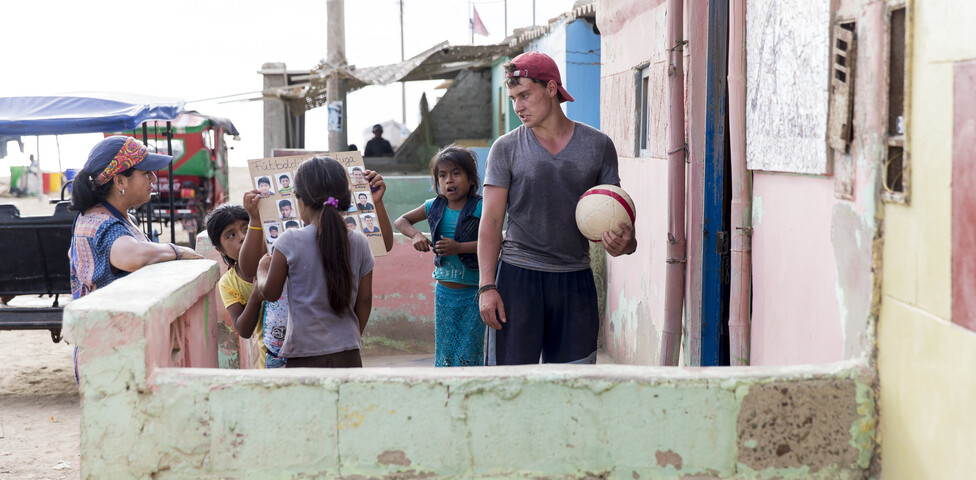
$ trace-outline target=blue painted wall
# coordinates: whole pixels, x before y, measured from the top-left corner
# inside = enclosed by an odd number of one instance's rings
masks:
[[[566,60],[564,76],[565,88],[575,98],[575,102],[566,102],[566,108],[567,116],[574,120],[585,123],[595,128],[600,128],[600,83],[601,63],[600,36],[594,32],[593,24],[583,19],[578,19],[566,25]]]
[[[476,156],[477,160],[478,173],[480,182],[483,186],[486,170],[486,163],[490,147],[474,147],[470,149],[473,150]],[[478,193],[481,193],[480,189]]]

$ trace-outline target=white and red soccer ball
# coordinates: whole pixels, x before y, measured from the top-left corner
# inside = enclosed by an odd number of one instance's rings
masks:
[[[599,242],[605,232],[610,231],[618,235],[622,232],[621,223],[633,228],[636,212],[633,201],[623,189],[614,185],[598,185],[584,192],[577,203],[575,215],[577,225],[581,233],[590,241]]]

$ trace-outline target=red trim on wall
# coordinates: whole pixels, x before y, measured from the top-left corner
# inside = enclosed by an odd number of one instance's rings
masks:
[[[952,256],[951,260],[952,276],[952,322],[976,332],[976,117],[972,116],[976,109],[976,60],[955,63],[954,75],[953,107],[954,111],[952,151]]]

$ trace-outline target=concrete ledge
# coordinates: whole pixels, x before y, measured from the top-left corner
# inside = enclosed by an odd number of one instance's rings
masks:
[[[138,396],[127,416],[138,422],[115,434],[125,436],[126,449],[82,453],[84,477],[119,476],[133,478],[819,478],[862,478],[874,451],[875,410],[868,372],[861,364],[845,363],[833,365],[775,368],[678,369],[609,365],[587,366],[555,365],[448,369],[418,368],[335,370],[234,371],[210,369],[158,369],[153,376],[149,393],[120,392],[120,396]],[[86,435],[85,445],[96,439]]]
[[[180,366],[217,367],[216,339],[217,327],[215,287],[219,272],[214,261],[206,260],[191,260],[178,262],[166,262],[145,267],[113,283],[67,305],[63,317],[65,339],[78,346],[79,367],[83,388],[86,382],[95,382],[107,386],[115,381],[110,378],[100,378],[101,373],[119,374],[121,364],[139,386],[155,367]],[[124,363],[113,364],[122,351],[131,354]],[[103,365],[105,372],[84,372],[96,365]]]
[[[858,362],[808,366],[728,368],[676,368],[617,365],[539,365],[515,367],[251,370],[217,369],[216,263],[208,259],[152,265],[70,304],[65,311],[66,337],[78,346],[82,405],[81,478],[605,478],[758,479],[789,478],[850,479],[866,477],[875,449],[876,410],[871,369]]]

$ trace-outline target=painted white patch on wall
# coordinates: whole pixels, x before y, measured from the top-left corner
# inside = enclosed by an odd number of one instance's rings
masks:
[[[754,195],[752,205],[752,226],[757,227],[762,224],[763,216],[763,200],[762,196],[758,195]]]
[[[751,0],[747,12],[746,26],[747,66],[746,146],[748,169],[810,174],[828,174],[826,135],[829,79],[830,15],[829,0]]]

